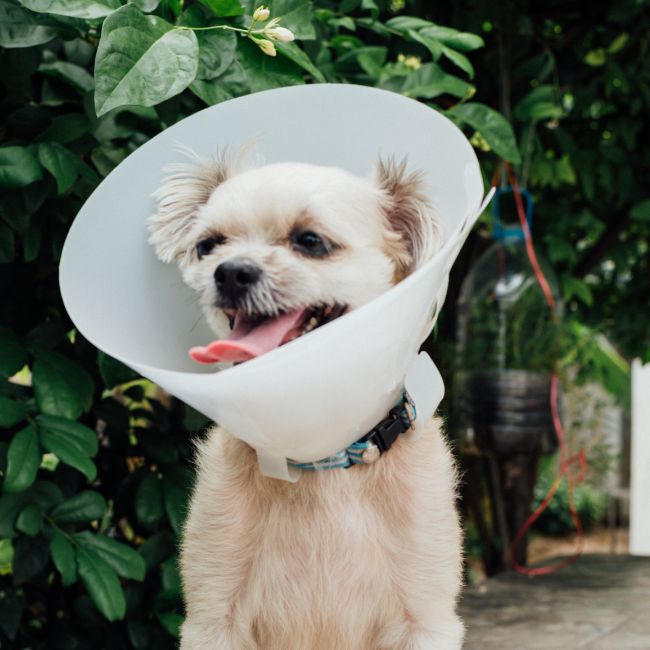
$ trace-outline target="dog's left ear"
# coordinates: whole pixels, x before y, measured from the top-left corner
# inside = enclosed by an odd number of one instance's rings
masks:
[[[393,157],[386,159],[380,159],[376,167],[375,174],[376,183],[384,193],[383,208],[390,230],[387,240],[389,252],[396,262],[398,280],[409,274],[434,253],[440,242],[439,228],[432,208],[424,192],[423,183],[423,173],[416,171],[408,172],[406,159],[398,162]]]
[[[229,168],[223,156],[215,160],[205,160],[195,157],[191,162],[179,164],[169,168],[170,175],[166,177],[154,195],[157,205],[157,211],[147,220],[150,233],[149,242],[153,245],[157,256],[164,262],[180,261],[186,252],[194,248],[188,238],[200,207],[206,204],[213,191],[230,176]]]

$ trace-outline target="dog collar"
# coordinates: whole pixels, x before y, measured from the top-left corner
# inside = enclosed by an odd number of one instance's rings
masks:
[[[401,434],[411,429],[417,416],[415,403],[405,389],[402,397],[396,406],[391,409],[387,417],[382,420],[368,433],[354,443],[330,456],[313,462],[300,463],[288,459],[288,465],[293,468],[310,471],[318,470],[348,468],[358,464],[370,464],[375,462],[382,454],[386,453]]]

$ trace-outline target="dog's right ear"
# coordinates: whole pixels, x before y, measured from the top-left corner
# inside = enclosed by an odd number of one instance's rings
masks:
[[[188,237],[196,218],[198,209],[207,202],[214,190],[229,177],[229,168],[223,156],[217,160],[208,161],[197,158],[191,162],[179,164],[169,168],[169,174],[154,195],[157,205],[157,212],[148,219],[148,225],[150,232],[149,243],[152,244],[159,259],[164,262],[170,262],[181,259],[186,252],[192,248],[192,242],[188,241]]]

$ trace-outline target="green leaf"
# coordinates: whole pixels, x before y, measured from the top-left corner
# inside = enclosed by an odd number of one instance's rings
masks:
[[[414,29],[408,29],[407,33],[409,37],[423,45],[428,49],[432,56],[434,61],[438,60],[442,54],[443,46],[439,41]]]
[[[150,526],[157,522],[163,515],[162,488],[161,481],[154,473],[147,473],[137,488],[135,496],[135,509],[138,519],[143,526]]]
[[[646,199],[638,203],[633,206],[630,212],[631,217],[635,220],[645,222],[650,222],[650,199]]]
[[[43,522],[42,511],[39,505],[35,503],[30,503],[23,508],[18,516],[15,524],[17,529],[32,537],[39,533],[41,531]]]
[[[68,586],[77,581],[77,563],[73,546],[63,534],[55,530],[50,541],[50,552],[54,563],[62,578],[62,582],[64,586]]]
[[[98,351],[98,364],[100,373],[107,389],[111,389],[119,385],[132,381],[138,377],[137,373],[121,362],[101,351]]]
[[[551,85],[542,85],[535,88],[517,103],[512,114],[519,120],[536,119],[554,119],[562,117],[565,113],[559,103],[559,94],[556,88]]]
[[[275,57],[270,57],[262,53],[249,39],[241,41],[238,47],[236,57],[241,64],[247,80],[250,92],[256,92],[268,89],[304,83],[303,75],[295,64],[286,59]]]
[[[19,0],[22,5],[32,11],[42,13],[47,13],[85,19],[96,19],[106,17],[121,6],[120,0]]]
[[[23,368],[27,361],[27,356],[24,348],[14,333],[7,328],[0,327],[0,377],[5,379],[10,377]]]
[[[313,24],[312,5],[309,0],[275,0],[270,4],[271,14],[271,18],[280,18],[280,26],[284,27],[292,31],[297,39],[306,40],[311,40],[316,38],[316,32]]]
[[[442,54],[462,70],[467,73],[470,78],[474,78],[474,68],[466,56],[446,46],[442,46]]]
[[[0,187],[11,188],[17,188],[26,186],[38,180],[42,177],[42,172],[41,167],[36,157],[26,147],[12,146],[7,147],[0,147]]]
[[[54,118],[51,124],[39,139],[43,141],[53,141],[62,144],[67,144],[76,141],[88,131],[90,127],[88,119],[83,115],[76,113],[69,113],[71,114],[62,115]]]
[[[323,74],[313,63],[306,53],[294,42],[285,43],[277,42],[275,44],[277,51],[298,65],[310,74],[318,83],[324,83],[327,81]]]
[[[92,77],[88,71],[81,67],[72,63],[61,61],[50,61],[44,63],[39,66],[39,72],[61,80],[70,85],[80,92],[83,93],[91,91],[94,87],[94,82]]]
[[[447,93],[460,98],[467,96],[471,88],[470,84],[458,78],[448,74],[438,65],[434,63],[429,63],[423,65],[407,77],[402,89],[402,93],[407,96],[417,98],[432,99],[441,95]]]
[[[77,165],[78,157],[59,144],[47,142],[39,145],[38,150],[38,156],[42,166],[50,172],[55,179],[57,184],[57,191],[59,195],[65,193],[74,183],[77,177]]]
[[[3,594],[2,606],[0,609],[0,629],[8,637],[10,641],[14,641],[19,628],[23,612],[22,599],[18,597],[15,591],[10,589],[4,589]]]
[[[498,112],[482,104],[476,103],[467,103],[450,109],[448,113],[478,131],[496,154],[515,164],[519,164],[521,160],[513,130],[507,120]]]
[[[227,17],[240,16],[244,14],[244,9],[238,0],[199,0],[200,3],[207,7],[219,17]]]
[[[185,618],[182,615],[175,612],[159,612],[157,615],[160,622],[168,633],[175,638],[180,638],[180,630]]]
[[[133,6],[126,5],[107,18],[104,23],[95,63],[95,77],[96,81],[95,106],[97,114],[101,115],[118,106],[132,104],[152,106],[172,97],[186,88],[195,78],[198,66],[198,43],[195,34],[190,30],[178,29],[160,18],[143,14]]]
[[[32,376],[37,405],[43,413],[65,417],[74,420],[91,406],[94,389],[92,379],[85,370],[62,355],[52,351],[38,350]]]
[[[437,40],[451,48],[462,51],[471,51],[483,47],[484,43],[483,39],[479,36],[473,34],[461,32],[450,28],[435,25],[421,30],[421,34]]]
[[[110,621],[123,619],[126,611],[126,603],[123,591],[115,571],[93,550],[87,548],[77,547],[76,552],[79,574],[94,603],[102,614]]]
[[[96,455],[98,448],[97,435],[93,430],[78,422],[57,416],[43,415],[37,417],[41,443],[46,450],[56,455],[61,461],[83,473],[89,481],[93,481],[96,477],[97,470],[93,462],[88,459]]]
[[[55,506],[49,514],[59,524],[83,523],[99,519],[103,516],[107,509],[107,505],[105,500],[98,492],[92,491],[83,491]]]
[[[398,16],[387,21],[386,25],[392,29],[404,31],[415,29],[417,30],[423,28],[434,26],[434,23],[417,17],[405,16]]]
[[[30,424],[15,435],[9,447],[8,454],[7,470],[3,487],[4,491],[11,493],[20,492],[31,486],[35,479],[41,460],[41,455],[36,428]]]
[[[84,548],[92,550],[122,577],[140,581],[144,579],[146,568],[145,561],[139,553],[130,547],[104,535],[83,531],[74,535],[75,541]]]
[[[22,421],[25,416],[25,409],[22,403],[13,400],[7,397],[0,396],[0,427],[8,428],[14,426]]]
[[[575,296],[578,298],[589,307],[593,305],[593,294],[589,286],[584,281],[572,276],[564,276],[562,279],[562,283],[564,298],[566,301]]]
[[[163,482],[163,490],[165,510],[174,531],[178,535],[181,533],[184,520],[187,514],[188,496],[188,492],[183,482],[178,480],[174,475],[165,475]]]
[[[7,0],[0,0],[0,46],[7,48],[26,48],[47,43],[57,36],[57,29],[45,18],[33,14]]]
[[[196,79],[211,80],[216,78],[223,74],[231,65],[234,59],[237,43],[237,38],[234,32],[222,30],[200,31],[197,36],[199,47],[199,61]]]
[[[169,531],[161,531],[151,536],[138,548],[138,552],[142,557],[145,563],[147,572],[157,567],[174,552],[175,546],[174,538]]]

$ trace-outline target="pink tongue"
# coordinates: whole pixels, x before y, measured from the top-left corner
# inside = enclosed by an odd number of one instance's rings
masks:
[[[222,361],[242,362],[258,356],[278,347],[283,341],[287,335],[300,321],[306,310],[301,309],[265,321],[259,325],[251,328],[247,322],[237,316],[233,330],[227,339],[214,341],[205,347],[201,346],[193,347],[189,353],[191,358],[198,362],[207,364]]]

